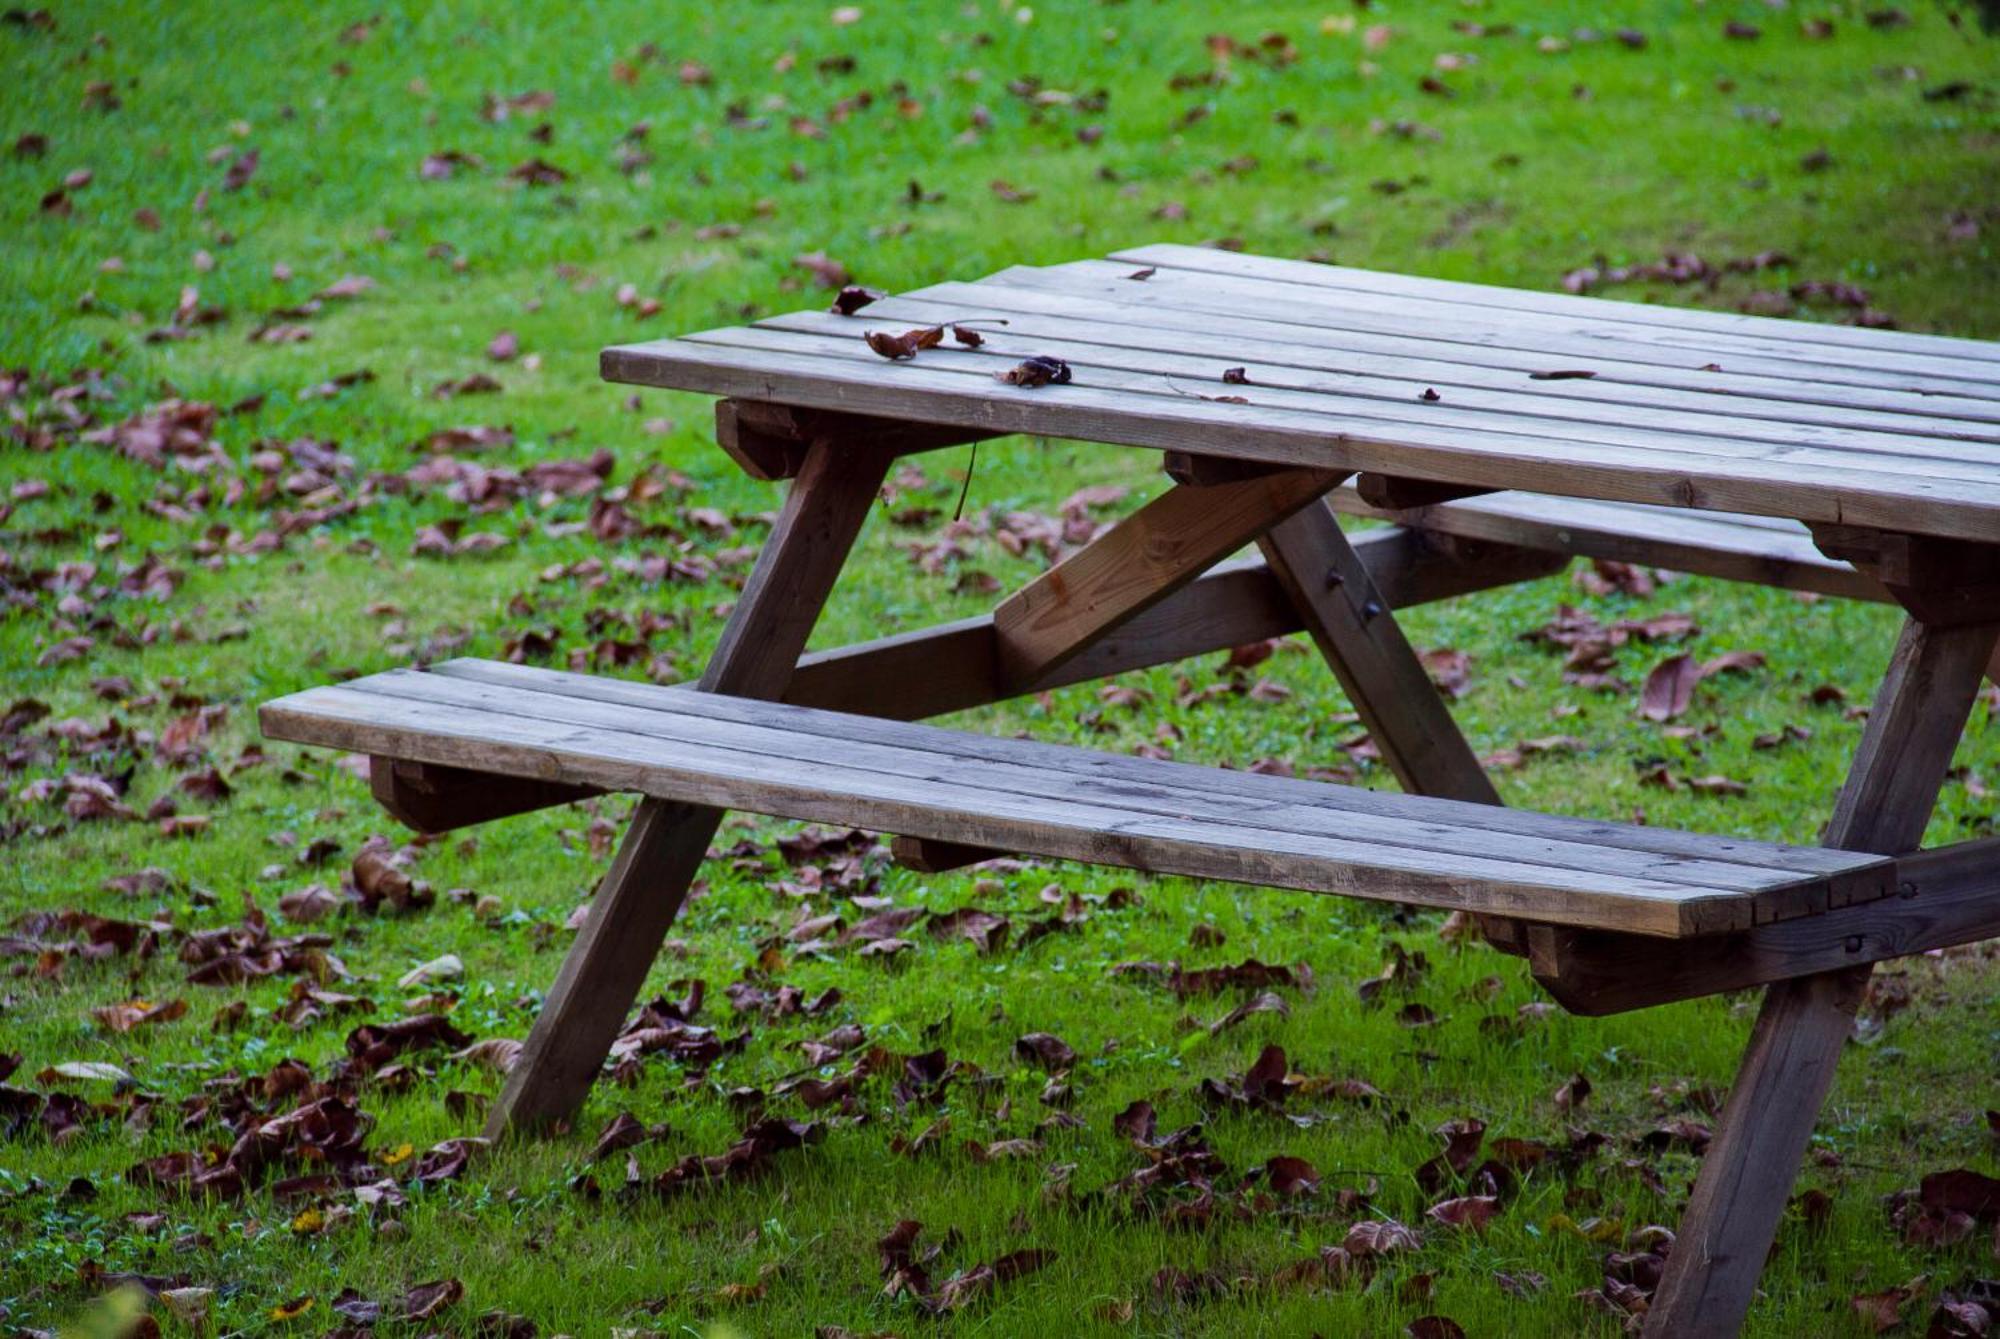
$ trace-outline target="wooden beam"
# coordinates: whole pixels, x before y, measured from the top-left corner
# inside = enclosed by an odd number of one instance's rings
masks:
[[[989,848],[946,840],[899,835],[891,840],[891,856],[896,863],[921,873],[939,874],[980,863],[1006,853]]]
[[[783,700],[796,704],[904,720],[920,719],[1216,652],[1300,631],[1301,616],[1260,556],[1220,564],[1037,679],[1004,685],[999,676],[992,614],[983,615],[804,656]],[[1382,528],[1354,537],[1353,546],[1385,600],[1395,607],[1409,607],[1544,576],[1563,569],[1566,556],[1508,545],[1453,540],[1398,528]]]
[[[1779,981],[2000,937],[2000,838],[1916,853],[1897,862],[1900,896],[1724,935],[1663,943],[1656,938],[1538,925],[1529,927],[1528,953],[1536,980],[1571,1013],[1600,1016],[1775,983]]]
[[[580,1107],[699,869],[723,814],[714,808],[649,798],[642,800],[620,848],[487,1120],[488,1138],[564,1124]],[[873,506],[894,456],[884,449],[821,437],[815,439],[698,686],[704,691],[769,699],[781,696],[843,563]]]
[[[370,759],[370,785],[375,799],[394,819],[419,832],[430,834],[446,832],[505,816],[574,802],[603,792],[593,788],[377,757]]]
[[[1769,987],[1718,1128],[1707,1150],[1663,1277],[1646,1317],[1644,1333],[1656,1339],[1689,1335],[1728,1335],[1738,1332],[1871,971],[1866,964],[1793,978]],[[1984,671],[2000,639],[2000,624],[1939,628],[1907,620],[1825,838],[1827,847],[1900,856],[1918,848]]]
[[[1384,510],[1393,511],[1437,505],[1496,491],[1491,489],[1365,471],[1355,479],[1354,491],[1371,506]]]
[[[1273,527],[1258,541],[1274,576],[1284,588],[1369,731],[1384,760],[1409,793],[1493,804],[1499,803],[1498,794],[1464,738],[1354,547],[1347,541],[1330,506],[1318,501]]]
[[[716,403],[716,437],[718,445],[751,477],[765,481],[796,477],[811,444],[822,439],[901,456],[980,441],[1001,435],[994,432],[727,398]]]
[[[1810,526],[1816,544],[1826,555],[1846,561],[1880,581],[1913,618],[1934,626],[1949,627],[2000,621],[2000,545],[1960,539],[1942,539],[1844,524],[1814,523]]]
[[[1291,469],[1205,486],[1175,485],[1000,604],[993,613],[1002,682],[1022,685],[1042,678],[1107,633],[1198,577],[1200,573],[1341,482],[1343,474],[1311,469]]]

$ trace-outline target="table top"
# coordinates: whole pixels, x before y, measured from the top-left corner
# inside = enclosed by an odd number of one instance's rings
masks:
[[[1749,513],[2000,542],[2000,343],[1516,290],[1175,245],[1155,245],[1055,267],[1014,267],[974,282],[950,282],[879,300],[850,315],[814,310],[602,352],[607,380],[935,423],[1564,495]],[[970,321],[985,342],[971,349],[950,338],[908,359],[884,359],[862,336]],[[1073,372],[1068,383],[1020,387],[995,378],[1032,354],[1062,359]]]

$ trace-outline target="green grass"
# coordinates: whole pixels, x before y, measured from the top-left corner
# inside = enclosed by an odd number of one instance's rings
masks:
[[[1880,31],[1853,4],[1233,6],[1129,3],[864,7],[859,24],[832,24],[829,6],[64,5],[50,30],[0,27],[0,135],[46,135],[45,158],[1,154],[0,367],[18,368],[0,486],[49,485],[5,512],[0,653],[7,693],[53,709],[7,746],[0,905],[220,927],[292,890],[336,879],[369,834],[400,835],[335,759],[279,746],[220,803],[190,799],[152,741],[197,701],[227,706],[204,750],[229,771],[265,697],[430,654],[494,655],[526,629],[554,630],[557,664],[605,637],[603,613],[673,615],[648,643],[676,675],[697,674],[777,492],[742,478],[713,447],[706,400],[599,384],[597,347],[825,302],[792,257],[820,249],[889,290],[1160,240],[1237,239],[1250,250],[1545,289],[1589,261],[1785,251],[1788,269],[1684,289],[1630,284],[1616,295],[1732,307],[1752,290],[1812,278],[1856,283],[1905,328],[2000,336],[1995,46],[1930,2]],[[747,1042],[700,1077],[655,1056],[631,1088],[599,1083],[572,1137],[497,1151],[462,1178],[311,1234],[291,1225],[311,1201],[180,1201],[124,1179],[135,1161],[229,1139],[175,1113],[208,1083],[296,1056],[326,1075],[357,1015],[294,1030],[274,1017],[292,978],[223,989],[186,984],[173,939],[149,962],[5,959],[0,1050],[25,1057],[16,1084],[61,1061],[111,1061],[159,1100],[149,1129],[108,1114],[59,1147],[34,1131],[0,1144],[0,1317],[39,1329],[84,1316],[101,1267],[210,1286],[220,1332],[323,1333],[342,1286],[387,1300],[424,1279],[463,1279],[455,1327],[497,1308],[556,1332],[809,1333],[1396,1334],[1423,1313],[1454,1315],[1471,1333],[1614,1334],[1619,1323],[1577,1299],[1632,1230],[1675,1220],[1695,1161],[1633,1141],[1730,1077],[1755,1002],[1720,998],[1623,1017],[1480,1026],[1540,997],[1522,964],[1370,905],[1060,866],[924,877],[882,866],[879,892],[896,904],[1037,914],[1049,885],[1093,900],[1085,924],[994,955],[927,939],[892,964],[784,944],[801,904],[767,856],[711,865],[650,985],[705,978],[705,1021]],[[1684,579],[1646,600],[1589,596],[1558,578],[1408,614],[1413,640],[1472,653],[1475,688],[1454,710],[1480,752],[1559,732],[1586,746],[1499,776],[1508,803],[1806,842],[1822,823],[1861,726],[1807,696],[1826,683],[1865,703],[1896,630],[1887,611]],[[1925,1248],[1897,1236],[1880,1198],[1941,1167],[1993,1168],[2000,973],[1978,952],[1897,965],[1912,1002],[1845,1060],[1799,1186],[1831,1193],[1827,1222],[1786,1221],[1750,1329],[1768,1335],[1865,1333],[1847,1300],[1925,1275],[1906,1311],[1918,1326],[1939,1294],[1993,1268],[1983,1239]],[[412,872],[497,901],[322,922],[380,1020],[402,1013],[404,971],[448,951],[466,963],[453,1021],[476,1037],[523,1036],[604,860],[585,835],[629,806],[615,800],[505,821],[424,847]],[[728,1089],[771,1085],[800,1064],[793,1044],[850,1021],[897,1054],[941,1046],[990,1080],[957,1079],[942,1109],[899,1108],[882,1076],[813,1148],[778,1156],[768,1177],[664,1202],[619,1197],[620,1159],[600,1165],[601,1202],[569,1191],[598,1127],[621,1109],[671,1132],[634,1152],[647,1176],[735,1137]],[[1313,1123],[1223,1113],[1207,1135],[1235,1179],[1280,1152],[1310,1159],[1326,1180],[1316,1196],[1170,1231],[1095,1194],[1139,1164],[1110,1117],[1143,1096],[1168,1129],[1199,1119],[1198,1082],[1240,1072],[1270,1042],[1309,1076],[1366,1079],[1383,1103],[1294,1098]],[[1123,708],[1082,687],[954,722],[1126,750],[1170,724],[1183,759],[1341,764],[1345,700],[1303,645],[1259,668],[1292,697],[1179,707],[1175,674],[1213,683],[1216,663],[1128,676],[1152,696]],[[1558,660],[1518,639],[1567,600],[1607,618],[1682,608],[1700,620],[1694,651],[1763,650],[1767,671],[1707,682],[1679,738],[1561,683]],[[606,545],[589,536],[587,499],[508,502],[487,513],[368,480],[415,465],[410,443],[455,423],[511,424],[518,440],[480,463],[514,468],[611,449],[617,485],[677,470],[688,490],[630,504],[648,532]],[[938,532],[873,524],[814,640],[826,646],[977,611],[966,570],[1015,584],[1040,569],[981,534],[944,574],[922,572],[900,546]],[[1412,1170],[1438,1151],[1437,1125],[1470,1115],[1499,1136],[1557,1140],[1587,1126],[1611,1142],[1573,1174],[1528,1176],[1483,1237],[1428,1223]],[[1015,440],[980,451],[967,515],[1046,512],[1083,483],[1160,486],[1144,453]],[[948,1246],[933,1275],[1038,1246],[1054,1263],[941,1320],[881,1294],[874,1241],[903,1217]],[[170,395],[262,407],[218,420],[219,467],[154,470],[60,428],[69,412],[111,425]],[[1108,967],[1140,958],[1212,965],[1249,958],[1311,966],[1289,1009],[1209,1037],[1235,996],[1185,1001]],[[448,1092],[492,1093],[493,1075],[431,1054],[409,1092],[361,1089],[376,1156],[477,1130]],[[1345,1288],[1234,1287],[1340,1240],[1358,1217],[1342,1187],[1426,1231],[1424,1248]],[[334,494],[362,505],[321,524],[281,525],[299,500],[258,491],[257,450],[309,437],[352,458]],[[167,841],[150,821],[76,821],[28,787],[76,772],[129,776],[134,809],[170,794],[209,829]],[[963,1142],[1035,1135],[1044,1076],[1010,1050],[1030,1030],[1073,1044],[1076,1128],[1051,1130],[1036,1157],[978,1164]],[[1929,839],[1991,834],[2000,750],[1991,701],[1976,712]],[[822,1018],[735,1021],[721,988],[756,971],[841,1002]],[[1415,1032],[1353,994],[1399,944],[1433,965],[1409,993],[1443,1020]],[[305,344],[250,343],[258,320],[349,273],[377,286],[312,318]],[[89,1009],[133,997],[188,1000],[188,1016],[122,1037],[94,1026]],[[418,528],[453,518],[512,541],[487,556],[413,557]],[[106,753],[44,744],[52,721],[112,717],[137,733]],[[1732,799],[1641,786],[1658,763],[1750,783]],[[227,316],[184,340],[148,344],[188,287]],[[949,515],[969,458],[927,457],[912,492]],[[713,580],[650,582],[613,564],[645,555],[710,558]],[[1212,60],[1205,38],[1224,29],[1243,44],[1282,32],[1296,61]],[[165,599],[119,592],[116,578],[151,554],[184,578]],[[1150,1282],[1166,1267],[1225,1280],[1212,1295],[1177,1303]],[[944,1113],[953,1124],[939,1154],[909,1159],[889,1147]],[[170,892],[121,897],[104,880],[146,865],[169,871]],[[1442,99],[1417,88],[1442,51],[1475,55]],[[556,102],[489,123],[480,98],[534,89]],[[484,369],[503,392],[440,402],[434,384]],[[420,162],[450,149],[485,161],[445,182],[419,179]],[[61,217],[37,203],[75,169],[93,173]],[[1578,1071],[1595,1087],[1581,1112],[1557,1113],[1551,1095]],[[539,362],[488,363],[481,350],[504,328]],[[540,156],[572,178],[532,188],[504,174]],[[226,162],[253,146],[261,161],[244,189],[223,190]],[[301,868],[295,847],[325,836],[343,847],[324,869]],[[616,164],[637,121],[653,161],[628,176]],[[152,701],[100,701],[91,681],[118,674]],[[85,658],[42,666],[44,651],[76,634],[95,639]],[[375,379],[320,399],[304,388],[365,367]],[[1632,26],[1649,42],[1537,42]],[[1502,1293],[1494,1273],[1546,1275],[1525,1299]],[[623,283],[661,304],[648,320],[613,300]],[[1768,752],[1751,741],[1790,724],[1812,737]],[[46,574],[95,562],[77,599]],[[1422,121],[1438,138],[1374,133],[1370,122]],[[1067,1198],[1042,1193],[1051,1164],[1073,1164]],[[705,530],[689,507],[735,517],[732,534]],[[1725,39],[1729,19],[1761,25],[1758,42]],[[731,819],[724,841],[776,833]],[[601,586],[567,568],[601,557]],[[1635,683],[1655,653],[1623,654]],[[1037,195],[1004,204],[996,178]]]

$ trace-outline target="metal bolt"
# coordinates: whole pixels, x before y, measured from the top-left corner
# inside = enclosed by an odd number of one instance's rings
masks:
[[[1897,893],[1900,898],[1906,900],[1913,898],[1918,895],[1919,889],[1913,881],[1905,880],[1900,882],[1897,887]]]
[[[1857,934],[1848,936],[1845,942],[1845,950],[1850,954],[1858,954],[1863,948],[1863,937]]]
[[[1362,607],[1362,613],[1364,621],[1371,620],[1384,612],[1382,605],[1374,600],[1368,600]]]
[[[1338,569],[1328,569],[1325,578],[1325,585],[1327,589],[1334,589],[1344,585],[1345,577]]]

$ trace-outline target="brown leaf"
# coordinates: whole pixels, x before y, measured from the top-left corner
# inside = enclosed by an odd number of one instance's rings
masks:
[[[824,250],[810,252],[793,256],[793,264],[809,271],[819,286],[826,289],[843,290],[850,286],[851,274],[846,266],[828,256]]]
[[[1405,1333],[1408,1339],[1466,1339],[1466,1330],[1452,1318],[1439,1314],[1417,1317],[1406,1326]]]
[[[1053,384],[1068,384],[1072,378],[1071,369],[1065,361],[1048,355],[1032,355],[1004,372],[994,374],[997,379],[1008,384],[1029,388]]]
[[[516,333],[510,330],[501,330],[487,345],[485,351],[487,357],[493,361],[502,362],[510,361],[519,355],[520,342]]]
[[[1069,1069],[1075,1062],[1078,1055],[1068,1044],[1052,1033],[1036,1032],[1021,1036],[1015,1043],[1014,1049],[1022,1058],[1032,1060],[1048,1071]]]
[[[1596,371],[1575,369],[1558,369],[1552,370],[1530,372],[1530,379],[1541,381],[1552,381],[1593,378],[1597,375]]]
[[[883,297],[884,293],[865,287],[850,285],[841,288],[831,306],[831,311],[844,316],[851,315]]]
[[[1279,1154],[1267,1160],[1264,1169],[1267,1181],[1274,1193],[1283,1198],[1292,1198],[1317,1193],[1322,1179],[1312,1164],[1303,1158]]]
[[[1650,720],[1664,722],[1678,717],[1689,708],[1695,686],[1703,675],[1691,656],[1679,654],[1662,659],[1648,675],[1642,688],[1639,714]]]
[[[1348,1231],[1342,1243],[1344,1249],[1357,1260],[1418,1249],[1422,1246],[1421,1235],[1392,1218],[1356,1222]]]
[[[1482,1232],[1499,1210],[1500,1203],[1497,1197],[1473,1195],[1447,1199],[1427,1209],[1427,1216],[1448,1226],[1467,1228]]]
[[[414,1286],[406,1294],[401,1303],[401,1314],[405,1319],[418,1320],[430,1318],[461,1300],[464,1295],[464,1286],[458,1279],[450,1278]]]

